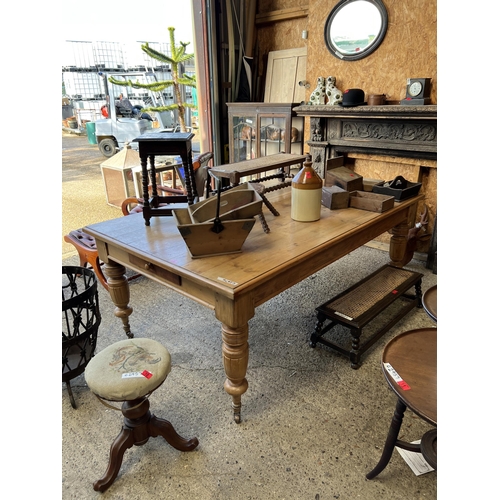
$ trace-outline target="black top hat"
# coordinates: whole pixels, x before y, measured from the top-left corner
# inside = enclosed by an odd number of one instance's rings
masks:
[[[353,107],[367,104],[364,102],[365,96],[363,89],[353,88],[352,89],[348,89],[344,91],[343,95],[342,106],[345,107]]]

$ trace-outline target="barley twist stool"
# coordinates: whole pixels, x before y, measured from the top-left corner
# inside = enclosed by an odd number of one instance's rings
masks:
[[[120,469],[125,451],[135,445],[140,446],[146,443],[150,437],[162,436],[170,445],[180,451],[193,451],[198,445],[198,438],[186,439],[178,435],[169,421],[155,417],[149,410],[149,397],[165,380],[171,369],[171,358],[167,349],[153,339],[135,338],[120,341],[109,346],[94,356],[85,369],[85,379],[90,389],[103,404],[114,409],[119,409],[105,401],[122,402],[121,410],[124,417],[122,429],[111,445],[109,463],[104,476],[93,483],[93,490],[103,492],[110,486],[116,478]]]

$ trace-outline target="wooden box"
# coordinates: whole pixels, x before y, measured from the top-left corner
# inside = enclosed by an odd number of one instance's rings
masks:
[[[326,171],[325,182],[325,186],[329,187],[335,185],[340,187],[349,192],[358,190],[361,191],[363,190],[363,177],[350,169],[346,167],[343,166],[335,168]]]
[[[419,192],[422,185],[421,183],[414,183],[407,181],[402,176],[398,176],[392,181],[378,185],[373,187],[373,192],[393,196],[397,201],[401,201],[411,197],[416,196]]]
[[[390,196],[360,191],[354,191],[350,193],[349,207],[381,213],[394,207],[394,197]]]
[[[363,178],[363,191],[368,192],[372,192],[374,188],[374,186],[382,186],[385,182],[382,180],[373,179]]]
[[[213,231],[214,227],[214,222],[197,223],[193,223],[188,208],[184,209],[173,209],[172,212],[177,224],[178,229],[187,246],[192,258],[196,258],[235,253],[241,252],[242,246],[256,222],[254,218],[231,220],[227,220],[222,222],[224,229],[218,233]]]
[[[347,208],[349,205],[349,192],[337,186],[331,186],[327,187],[322,187],[322,197],[321,201],[322,205],[331,210],[336,209]]]

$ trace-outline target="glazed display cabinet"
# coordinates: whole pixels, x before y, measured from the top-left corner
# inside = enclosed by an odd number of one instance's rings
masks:
[[[291,103],[250,103],[227,103],[228,109],[229,133],[229,162],[234,163],[275,154],[282,152],[286,153],[303,154],[303,144],[304,118],[299,116],[291,109],[299,105]]]

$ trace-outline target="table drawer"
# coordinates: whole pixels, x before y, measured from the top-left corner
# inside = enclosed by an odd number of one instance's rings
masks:
[[[164,269],[152,263],[133,254],[129,254],[129,261],[133,266],[137,266],[144,271],[145,276],[146,275],[150,274],[174,284],[178,286],[182,286],[182,280],[180,276],[170,271]]]

